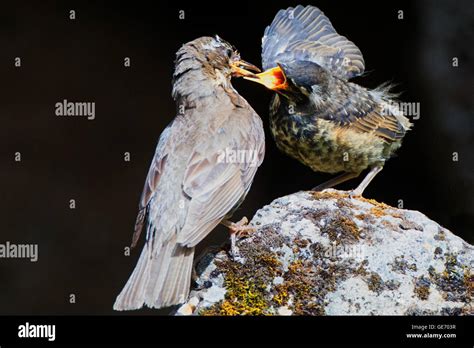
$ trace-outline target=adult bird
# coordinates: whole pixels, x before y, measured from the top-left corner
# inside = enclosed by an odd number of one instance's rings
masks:
[[[411,124],[394,102],[387,85],[371,90],[347,81],[352,78],[363,73],[365,65],[361,51],[350,41],[337,33],[328,18],[315,6],[299,6],[279,11],[270,26],[266,28],[262,43],[262,64],[265,71],[255,77],[250,76],[245,78],[259,83],[276,92],[270,105],[270,128],[277,146],[280,150],[318,172],[342,174],[318,186],[313,190],[320,190],[328,188],[360,175],[365,169],[370,168],[369,172],[352,194],[361,195],[375,175],[382,169],[384,164],[401,145],[401,141]]]
[[[136,244],[143,226],[146,231],[146,241],[135,269],[114,304],[114,310],[128,310],[141,308],[144,304],[155,309],[181,303],[187,298],[189,292],[195,246],[202,240],[221,222],[236,232],[241,226],[227,220],[235,209],[239,206],[249,190],[255,174],[264,157],[264,133],[261,119],[245,100],[236,92],[231,83],[231,76],[253,76],[249,70],[259,72],[258,68],[240,59],[239,53],[230,44],[216,36],[199,38],[182,46],[177,53],[173,82],[172,95],[177,105],[177,115],[161,135],[146,180],[139,206],[132,246]],[[222,155],[238,151],[250,154],[241,160],[237,157]]]

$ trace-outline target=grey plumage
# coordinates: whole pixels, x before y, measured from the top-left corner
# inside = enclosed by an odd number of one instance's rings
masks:
[[[288,9],[279,11],[270,26],[266,28],[262,42],[262,65],[265,70],[275,67],[277,63],[290,63],[296,61],[312,61],[325,68],[334,75],[347,80],[363,73],[365,66],[364,60],[361,52],[357,46],[345,37],[338,34],[329,20],[322,11],[315,7],[298,5],[294,8],[290,7]]]
[[[116,310],[138,309],[144,305],[159,308],[183,302],[189,293],[194,247],[212,231],[242,201],[249,189],[256,171],[264,157],[264,136],[262,122],[256,113],[234,89],[230,82],[232,71],[230,64],[240,58],[231,46],[219,38],[203,37],[185,44],[177,53],[172,95],[177,104],[178,114],[161,135],[145,184],[140,203],[133,243],[137,241],[143,226],[146,231],[146,242],[135,270],[113,305]],[[258,154],[256,163],[231,163],[219,160],[219,154],[227,149],[253,151]]]

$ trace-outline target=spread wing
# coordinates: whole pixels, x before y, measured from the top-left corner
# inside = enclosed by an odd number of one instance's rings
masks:
[[[350,41],[345,37],[338,34],[327,17],[318,8],[311,6],[304,7],[300,5],[278,12],[270,26],[266,28],[262,42],[262,65],[265,70],[275,67],[277,63],[291,64],[295,60],[304,60],[314,62],[325,68],[335,75],[346,80],[363,73],[365,66],[362,54],[355,44]]]
[[[256,116],[255,120],[258,122],[258,126],[240,134],[243,137],[231,137],[224,132],[214,135],[213,141],[204,143],[197,147],[189,160],[183,184],[183,191],[190,199],[189,206],[185,223],[178,236],[178,242],[189,247],[195,246],[211,232],[229,213],[236,209],[249,190],[257,169],[263,161],[264,153],[264,134],[260,119]],[[238,154],[244,154],[234,160],[227,154]]]

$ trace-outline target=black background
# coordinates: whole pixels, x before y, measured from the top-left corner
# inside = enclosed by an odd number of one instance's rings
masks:
[[[286,317],[282,316],[264,317],[204,317],[174,316],[25,316],[8,317],[0,316],[0,328],[2,347],[23,347],[27,344],[37,347],[59,344],[63,346],[82,347],[85,343],[89,348],[91,343],[98,344],[91,347],[101,347],[105,344],[124,346],[175,347],[255,347],[270,346],[301,347],[303,343],[308,344],[303,347],[344,347],[349,346],[362,348],[375,343],[379,347],[400,347],[392,343],[431,347],[445,345],[451,347],[472,347],[472,338],[469,329],[474,321],[472,317],[459,317],[421,316],[417,317],[395,316],[367,316],[363,317],[351,316],[340,316]],[[39,325],[48,324],[55,324],[56,337],[54,342],[50,342],[45,338],[18,338],[18,326],[26,323]],[[407,338],[407,334],[427,334],[456,334],[456,337],[430,338]],[[424,326],[432,325],[436,329],[424,330],[414,329],[411,325]],[[438,325],[455,327],[455,329],[438,329]]]
[[[261,35],[279,9],[298,4],[284,1],[228,1],[188,4],[181,2],[20,2],[0,7],[0,113],[1,207],[0,243],[38,243],[39,261],[0,259],[0,314],[113,314],[112,305],[135,265],[140,250],[134,250],[129,258],[123,255],[124,247],[129,245],[143,183],[160,133],[174,116],[175,106],[170,96],[174,54],[182,44],[200,36],[217,34],[236,46],[244,59],[259,65]],[[388,80],[397,83],[402,100],[421,103],[421,115],[395,158],[391,159],[365,192],[365,196],[396,206],[401,198],[405,208],[421,211],[470,243],[474,243],[473,146],[473,48],[472,1],[436,2],[351,1],[326,1],[308,2],[320,7],[331,20],[337,31],[357,44],[363,53],[368,74],[355,80],[370,89]],[[313,187],[331,177],[315,173],[277,150],[267,128],[267,154],[247,199],[233,218],[252,217],[255,210],[281,196]],[[235,81],[234,85],[268,124],[267,113],[271,93],[247,81]],[[63,100],[96,102],[96,119],[56,117],[54,104]],[[221,243],[227,239],[226,229],[219,227],[202,245]],[[126,314],[155,314],[169,312],[144,309]],[[340,187],[346,189],[354,188],[359,181],[354,180]],[[22,68],[14,68],[14,57],[21,57]],[[131,68],[123,67],[124,57],[131,57]],[[452,57],[459,57],[459,68],[452,67]],[[76,210],[69,209],[69,199],[76,199]],[[131,152],[131,162],[123,161],[124,152]],[[459,162],[452,162],[452,152],[459,152]],[[76,304],[69,304],[69,294],[76,294]],[[22,162],[13,161],[17,151],[22,153]],[[76,20],[69,20],[70,9],[76,10]],[[397,10],[404,10],[404,20],[397,19]],[[185,10],[185,20],[178,19],[179,10]]]

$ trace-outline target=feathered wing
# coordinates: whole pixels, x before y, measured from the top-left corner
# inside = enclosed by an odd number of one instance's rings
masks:
[[[175,130],[178,136],[182,136],[183,132],[176,130],[183,121],[176,119],[173,123],[162,135],[151,167],[146,182],[140,205],[140,210],[134,235],[135,243],[147,216],[147,210],[151,209],[151,219],[160,221],[149,221],[147,225],[147,241],[133,273],[114,304],[115,310],[125,310],[141,308],[144,304],[158,308],[179,303],[185,299],[189,291],[194,251],[194,246],[207,236],[234,207],[238,204],[249,189],[257,169],[263,160],[264,150],[264,136],[261,121],[255,113],[251,119],[256,123],[241,132],[242,138],[229,137],[226,133],[214,134],[196,145],[187,160],[184,178],[179,186],[182,191],[172,207],[156,207],[161,204],[159,192],[163,192],[159,185],[169,157],[167,152],[171,149],[169,138]],[[245,150],[256,154],[254,160],[241,162],[229,161],[221,155],[227,151],[237,151]],[[182,225],[176,217],[181,208],[186,210],[186,218]],[[161,221],[163,214],[156,213],[165,211],[172,222]]]
[[[176,243],[175,230],[178,220],[168,221],[168,217],[173,217],[168,212],[176,209],[176,200],[169,200],[159,196],[166,193],[161,180],[168,162],[168,155],[173,151],[174,143],[177,134],[181,133],[185,123],[181,116],[177,116],[174,120],[161,134],[145,183],[139,205],[139,209],[131,246],[135,246],[146,222],[146,241],[136,266],[129,279],[114,303],[114,310],[126,310],[139,309],[145,304],[151,307],[161,307],[177,303],[183,299],[189,288],[190,279],[186,277],[190,273],[194,252],[194,248],[183,248]],[[169,272],[176,276],[172,281],[174,287],[173,292],[165,293],[163,289],[166,282],[171,282]],[[154,215],[161,211],[162,220],[155,220],[150,214]]]
[[[208,235],[210,231],[238,206],[249,190],[256,172],[263,160],[264,154],[264,134],[260,118],[255,113],[252,119],[255,123],[247,132],[242,132],[243,137],[231,140],[225,133],[214,135],[218,137],[211,143],[202,145],[196,149],[189,161],[183,185],[183,191],[191,198],[187,217],[184,225],[178,236],[178,243],[192,248]],[[225,153],[237,154],[236,161],[225,157]],[[239,153],[247,157],[239,157]]]
[[[312,61],[327,69],[334,75],[346,80],[363,73],[365,66],[364,60],[361,52],[356,45],[343,36],[338,34],[327,17],[316,7],[299,5],[278,12],[270,26],[266,28],[262,43],[262,65],[265,70],[274,67],[279,63],[290,63],[295,60],[304,61]]]
[[[368,91],[360,89],[358,93],[351,94],[359,96],[346,99],[343,103],[328,103],[318,117],[329,121],[336,122],[339,126],[348,127],[359,132],[366,133],[371,133],[388,142],[392,142],[401,140],[412,125],[399,108],[389,99],[390,95],[389,86],[383,86],[378,89],[372,91]],[[333,115],[338,115],[337,119],[333,119]]]
[[[139,211],[136,220],[132,242],[132,247],[136,246],[145,222],[149,202],[156,189],[162,173],[163,173],[169,146],[168,141],[174,122],[172,124],[168,125],[162,133],[155,151],[154,157],[150,166],[140,200],[139,205]]]

